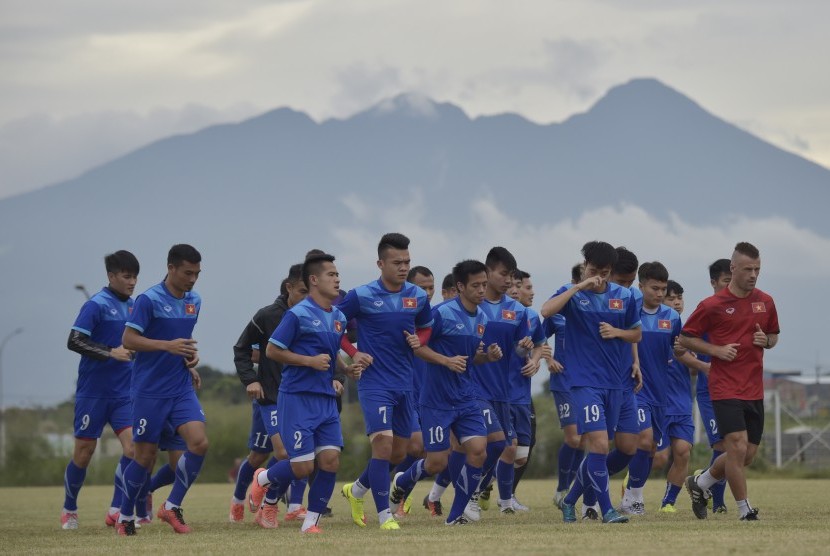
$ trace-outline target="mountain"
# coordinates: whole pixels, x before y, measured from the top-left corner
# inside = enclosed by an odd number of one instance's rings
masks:
[[[199,286],[206,312],[222,318],[199,325],[203,361],[227,370],[232,369],[231,345],[253,310],[269,302],[286,268],[309,248],[330,246],[344,223],[358,219],[381,222],[372,210],[406,211],[410,205],[429,204],[429,210],[417,215],[425,226],[463,230],[476,223],[464,207],[483,195],[495,200],[505,212],[530,220],[555,222],[597,207],[632,203],[659,217],[671,208],[694,223],[720,225],[742,215],[783,217],[827,237],[830,225],[824,215],[830,193],[830,171],[773,146],[708,113],[689,98],[653,79],[637,79],[612,89],[588,111],[557,124],[539,125],[513,114],[470,118],[460,107],[411,94],[397,96],[346,119],[331,119],[318,123],[303,113],[284,107],[237,124],[217,125],[195,133],[163,139],[60,184],[0,201],[0,335],[21,325],[27,330],[4,351],[6,400],[46,403],[69,396],[77,358],[62,347],[82,298],[72,291],[73,284],[102,285],[101,259],[106,252],[122,248],[133,250],[142,262],[141,289],[163,277],[165,252],[172,243],[191,242],[204,253],[203,274]]]

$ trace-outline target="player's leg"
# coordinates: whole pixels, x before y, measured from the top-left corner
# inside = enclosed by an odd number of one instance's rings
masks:
[[[244,521],[244,509],[248,488],[253,480],[254,471],[265,463],[273,449],[270,442],[268,433],[260,416],[259,405],[255,400],[252,404],[251,424],[248,442],[249,454],[241,463],[237,472],[229,513],[229,522],[238,523]]]
[[[86,476],[86,472],[106,421],[106,400],[95,398],[75,398],[74,433],[75,439],[73,455],[66,467],[64,477],[65,497],[61,515],[61,529],[70,530],[78,528],[78,513],[77,500]]]
[[[563,432],[564,441],[558,453],[558,482],[554,500],[554,504],[561,509],[561,504],[568,490],[576,477],[576,473],[581,463],[584,454],[580,447],[581,438],[577,430],[576,421],[576,413],[571,398],[570,392],[552,391],[558,415],[560,426]]]
[[[343,445],[343,440],[339,415],[335,399],[328,399],[319,403],[315,409],[320,417],[314,425],[314,429],[312,442],[315,447],[317,466],[317,474],[309,490],[309,506],[300,531],[306,533],[319,533],[319,518],[326,510],[335,487],[336,473],[339,468],[340,451]],[[295,436],[294,448],[298,443],[302,445],[302,439]],[[397,526],[396,522],[392,519],[391,523]]]
[[[668,433],[671,439],[670,449],[672,453],[672,464],[668,471],[666,489],[661,506],[661,511],[668,513],[674,513],[677,496],[681,489],[685,478],[688,474],[688,470],[692,445],[685,433],[680,431],[677,427],[672,427]],[[693,436],[693,425],[690,430]]]
[[[429,493],[424,497],[423,506],[430,512],[433,517],[443,515],[443,507],[441,502],[441,498],[446,489],[452,481],[452,477],[457,475],[466,460],[466,457],[454,433],[450,430],[450,438],[451,450],[449,456],[448,462],[441,472],[437,474]]]
[[[697,403],[701,419],[712,451],[712,455],[709,465],[711,467],[716,459],[726,451],[725,443],[720,433],[711,400],[706,396],[697,395]],[[713,513],[726,513],[725,495],[726,481],[724,478],[710,488]]]
[[[465,461],[457,471],[451,470],[455,492],[455,497],[446,521],[448,525],[462,524],[469,521],[469,506],[477,488],[483,479],[483,469],[487,456],[487,448],[488,442],[486,437],[487,429],[483,421],[482,414],[478,407],[472,406],[465,410],[458,410],[451,425],[453,431],[465,453]],[[451,456],[449,465],[453,464]]]
[[[528,443],[524,443],[524,431],[519,430],[518,421],[524,417],[521,415],[517,415],[516,429],[518,442],[516,461],[514,465],[513,497],[514,509],[526,511],[528,508],[517,501],[516,496],[516,492],[518,485],[527,469],[536,439],[536,419],[534,406],[532,402],[529,405],[520,407],[527,407],[529,413],[527,417],[527,422],[529,425],[529,435],[526,439]]]
[[[515,425],[510,404],[503,402],[492,402],[505,436],[506,445],[496,462],[495,473],[499,496],[497,503],[500,513],[507,514],[512,514],[516,512],[513,502],[513,484],[515,472],[515,463],[518,444]]]
[[[638,419],[640,427],[640,432],[638,436],[638,444],[636,452],[629,464],[629,474],[628,482],[625,486],[624,493],[620,508],[623,513],[634,515],[641,515],[645,513],[645,509],[643,497],[643,491],[651,469],[652,454],[655,447],[654,437],[659,435],[659,430],[656,426],[656,416],[653,411],[653,407],[648,404],[641,404],[638,409]]]
[[[473,512],[477,512],[481,509],[488,509],[490,495],[498,461],[508,444],[504,429],[497,411],[490,401],[478,400],[479,406],[487,432],[486,458],[483,467],[483,477],[478,489],[471,499],[471,508]]]

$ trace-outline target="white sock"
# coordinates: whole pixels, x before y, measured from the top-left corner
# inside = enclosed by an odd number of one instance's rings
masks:
[[[363,498],[366,494],[368,492],[369,488],[363,485],[358,479],[352,484],[351,491],[352,495],[356,498]]]
[[[737,505],[740,513],[740,517],[743,517],[750,513],[752,509],[747,498],[746,500],[741,500],[737,501]]]
[[[631,488],[627,491],[627,495],[630,490],[631,499],[636,502],[643,502],[643,487],[639,487],[637,488]]]
[[[172,503],[169,500],[165,502],[164,507],[167,510],[171,510],[175,508],[176,508],[180,507]]]
[[[391,510],[387,508],[387,509],[382,511],[378,513],[379,524],[381,524],[385,523],[388,519],[392,519],[392,517]]]
[[[289,504],[287,512],[293,512],[298,510],[302,507],[301,504]]]
[[[240,500],[235,497],[232,497],[232,503],[235,504],[244,504],[245,501],[244,500]]]
[[[266,487],[270,485],[270,482],[267,475],[267,472],[260,472],[256,477],[257,483],[262,487]]]
[[[120,512],[120,508],[111,506],[109,509],[109,515],[115,515],[115,514]],[[66,510],[63,511],[66,512]]]
[[[697,478],[697,483],[703,490],[707,491],[720,480],[714,478],[711,474],[709,468]]]
[[[445,491],[447,487],[438,485],[437,483],[433,483],[432,487],[429,494],[428,500],[432,502],[439,501],[441,497]]]
[[[498,504],[500,507],[511,506],[512,506],[512,501],[511,499],[507,500],[503,500],[499,498],[498,500]]]
[[[278,501],[278,498],[272,498],[264,497],[264,502],[270,505],[276,505]]]
[[[316,512],[308,511],[300,531],[306,531],[311,527],[317,525],[320,514]]]
[[[135,517],[132,515],[127,516],[122,514],[120,516],[118,521],[121,523],[129,521],[134,521]]]

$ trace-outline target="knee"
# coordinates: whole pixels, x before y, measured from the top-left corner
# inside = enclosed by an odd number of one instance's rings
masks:
[[[371,440],[372,452],[372,456],[377,459],[391,460],[392,454],[392,436],[380,434],[376,434]]]
[[[257,452],[250,452],[247,459],[249,464],[253,467],[256,468],[260,467],[265,462],[269,455]]]
[[[84,468],[88,467],[96,447],[96,442],[84,442],[76,445],[73,457],[74,464],[78,467]]]
[[[471,466],[476,467],[483,467],[486,457],[486,449],[475,449],[467,452],[466,457],[467,461]]]
[[[208,450],[209,444],[206,434],[201,436],[201,437],[194,440],[191,445],[188,445],[188,450],[193,453],[200,456],[205,456]]]
[[[440,473],[446,468],[447,464],[447,460],[431,460],[427,458],[424,463],[424,469],[428,474],[432,476],[436,475]]]
[[[339,452],[335,451],[333,454],[329,454],[321,455],[318,464],[321,470],[329,472],[336,473],[339,469],[340,460],[339,456]],[[309,475],[312,473],[309,471]]]

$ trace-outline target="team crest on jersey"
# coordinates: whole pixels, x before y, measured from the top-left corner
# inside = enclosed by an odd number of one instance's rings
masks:
[[[725,310],[725,311],[727,314],[732,315],[735,313],[735,309],[734,307],[730,307]]]
[[[662,319],[658,321],[658,328],[661,330],[671,330],[671,324],[670,320],[664,320]]]
[[[342,331],[342,323],[339,321],[334,321],[334,328],[337,333],[343,332]]]
[[[485,325],[483,324],[477,324],[477,333],[479,336],[483,336],[485,329]]]
[[[752,309],[753,313],[762,313],[766,312],[765,303],[763,302],[756,302],[752,303]]]
[[[614,310],[623,310],[624,308],[624,303],[622,299],[609,299],[608,304],[609,309]]]
[[[505,309],[504,311],[503,309],[501,315],[503,320],[507,320],[514,321],[516,320],[516,315],[515,311]]]
[[[402,298],[402,304],[403,308],[416,308],[417,306],[417,299],[412,297],[406,297]]]
[[[196,308],[195,304],[186,304],[185,307],[185,313],[188,315],[195,315],[196,313]]]

